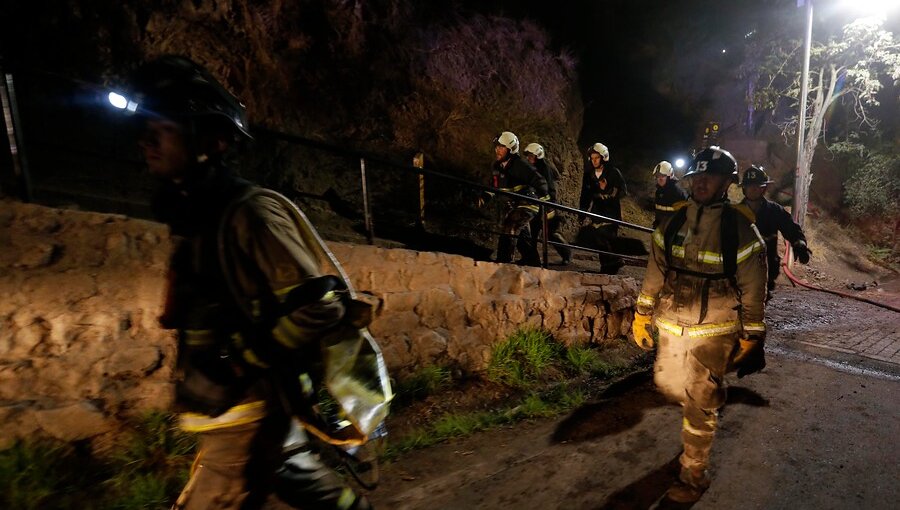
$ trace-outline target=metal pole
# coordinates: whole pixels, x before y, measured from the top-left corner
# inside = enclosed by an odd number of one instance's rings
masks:
[[[792,214],[795,221],[802,227],[804,223],[809,181],[809,163],[805,148],[806,119],[811,41],[813,17],[813,0],[806,0],[806,25],[802,71],[800,80],[801,84],[798,126],[797,151],[797,165],[795,179],[794,201]],[[792,266],[793,259],[790,248],[786,254],[789,267]]]
[[[542,240],[543,248],[542,267],[547,269],[548,265],[548,223],[547,212],[545,206],[541,204],[540,208],[540,212],[542,220]]]
[[[364,215],[364,219],[367,238],[369,245],[374,244],[374,238],[373,225],[370,207],[365,165],[365,158],[360,157],[361,184],[363,196]]]
[[[7,130],[7,134],[13,168],[16,192],[23,201],[28,202],[32,201],[32,193],[27,160],[24,149],[23,135],[21,131],[21,120],[19,114],[12,74],[6,73],[2,84],[0,84],[0,101],[2,105],[4,120]]]
[[[419,206],[417,220],[417,227],[421,228],[424,227],[425,219],[425,179],[424,174],[420,173],[418,175],[418,200]],[[413,166],[420,169],[424,168],[424,152],[418,152],[413,159]]]

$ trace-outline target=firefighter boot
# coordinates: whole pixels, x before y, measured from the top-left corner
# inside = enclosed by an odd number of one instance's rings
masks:
[[[702,469],[697,470],[681,467],[679,478],[666,492],[666,498],[671,501],[678,503],[693,503],[698,501],[711,484],[706,470]]]

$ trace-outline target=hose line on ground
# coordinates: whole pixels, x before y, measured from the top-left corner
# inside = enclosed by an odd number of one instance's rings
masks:
[[[787,261],[790,254],[790,244],[786,242],[786,255],[785,260],[781,264],[785,274],[789,279],[793,283],[812,290],[824,292],[836,295],[841,297],[853,299],[860,301],[900,313],[900,308],[866,298],[838,291],[823,288],[804,282],[797,278],[790,270]]]

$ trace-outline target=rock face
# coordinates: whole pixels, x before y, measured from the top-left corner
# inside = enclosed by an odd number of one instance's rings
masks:
[[[81,439],[116,429],[117,421],[152,408],[165,408],[170,404],[176,341],[173,333],[159,328],[157,321],[162,307],[171,242],[164,225],[118,216],[60,210],[12,202],[0,202],[0,310],[0,447],[25,436],[49,436],[67,440]],[[377,298],[380,307],[370,329],[382,346],[390,370],[400,374],[424,365],[443,364],[474,373],[485,368],[492,345],[518,328],[526,325],[545,329],[566,344],[617,342],[629,329],[638,283],[631,279],[494,264],[453,255],[330,242],[330,247],[349,274],[357,290]]]

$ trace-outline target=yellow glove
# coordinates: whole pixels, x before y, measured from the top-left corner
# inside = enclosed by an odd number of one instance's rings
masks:
[[[732,362],[733,367],[737,370],[737,374],[739,378],[758,372],[766,367],[766,363],[764,353],[764,338],[749,337],[739,339],[739,348]]]
[[[635,314],[632,326],[632,330],[634,341],[641,349],[649,351],[654,348],[654,342],[649,328],[651,319],[651,316],[639,313],[635,313]]]

